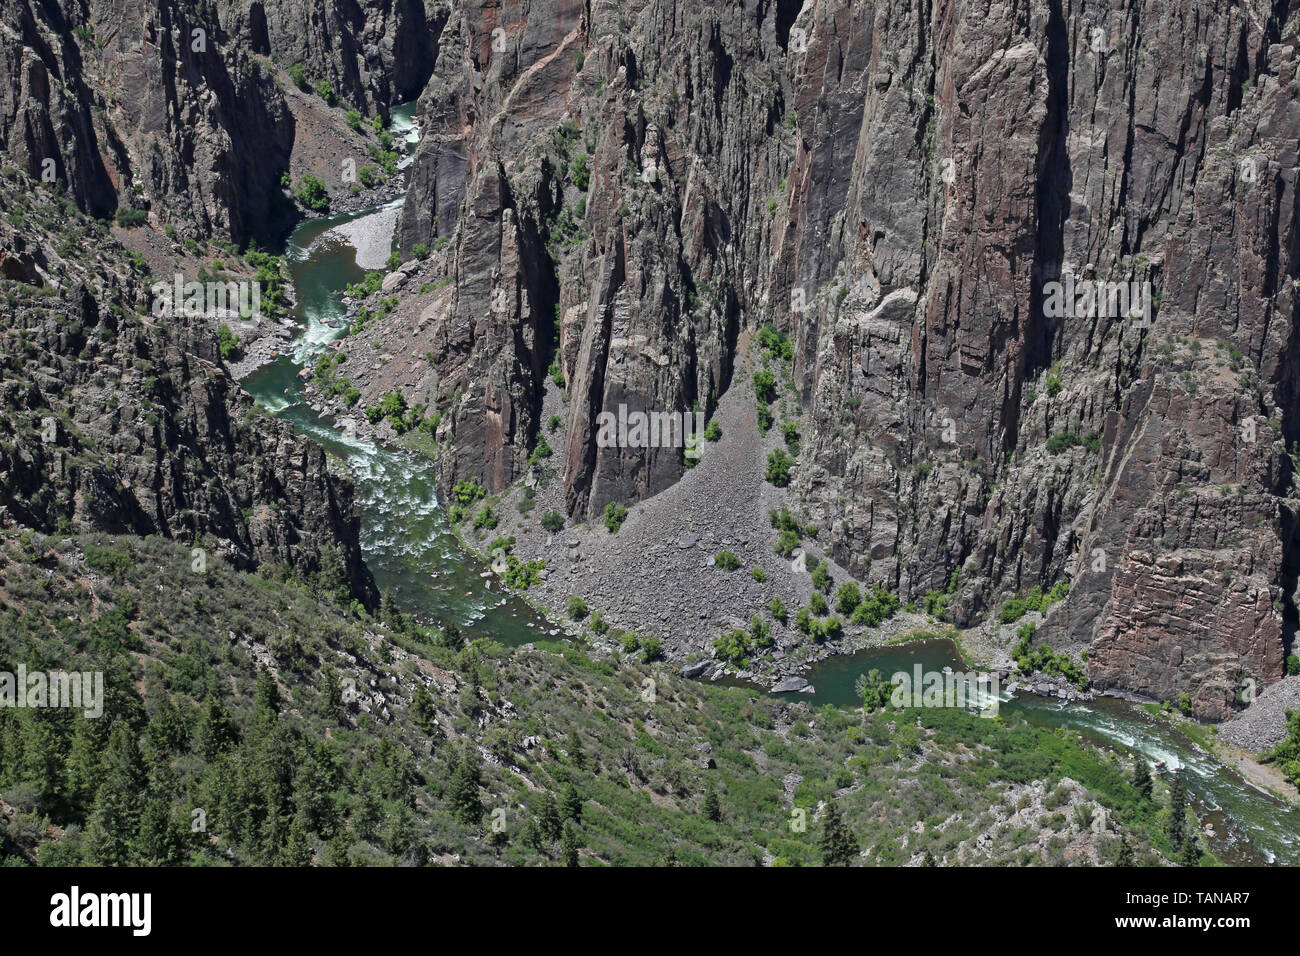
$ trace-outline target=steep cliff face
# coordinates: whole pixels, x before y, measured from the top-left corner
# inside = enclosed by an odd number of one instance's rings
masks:
[[[610,502],[646,499],[678,481],[688,464],[679,448],[602,447],[599,413],[710,411],[732,381],[748,333],[770,324],[794,341],[779,408],[803,436],[790,499],[841,567],[914,600],[958,576],[948,613],[960,625],[979,621],[1011,595],[1068,581],[1039,634],[1071,652],[1087,648],[1094,684],[1164,698],[1187,694],[1200,715],[1222,716],[1245,679],[1275,680],[1294,633],[1297,555],[1293,450],[1300,437],[1296,358],[1297,15],[1285,4],[1043,2],[756,0],[704,7],[652,0],[534,4],[513,0],[107,4],[51,5],[22,1],[5,6],[0,37],[0,145],[32,177],[53,159],[57,180],[83,209],[100,216],[129,201],[201,234],[241,239],[272,223],[296,133],[276,72],[295,63],[346,101],[374,112],[420,91],[421,140],[397,237],[404,253],[428,244],[445,282],[411,320],[422,347],[384,377],[437,400],[441,484],[473,477],[498,492],[527,474],[549,374],[564,382],[568,418],[558,459],[569,514],[587,520]],[[1124,302],[1060,309],[1058,286],[1123,282]],[[31,268],[16,245],[0,265],[15,279]]]
[[[424,316],[448,334],[424,376],[444,391],[443,478],[477,477],[496,490],[523,474],[539,411],[539,370],[557,359],[570,401],[562,470],[572,515],[655,494],[683,472],[680,449],[597,448],[599,411],[707,409],[732,378],[738,331],[769,323],[792,334],[803,443],[793,491],[842,566],[914,598],[960,574],[950,613],[967,625],[1016,592],[1068,580],[1072,590],[1040,632],[1059,647],[1088,648],[1094,683],[1168,699],[1187,692],[1200,715],[1226,713],[1243,676],[1275,680],[1293,629],[1295,377],[1296,17],[1286,5],[1039,3],[854,4],[813,0],[701,8],[664,3],[452,4],[420,115],[425,127],[400,228],[400,245],[451,241],[451,305]],[[1053,283],[1150,283],[1145,308],[1052,309]]]
[[[297,131],[279,79],[290,66],[300,66],[306,84],[328,83],[333,101],[352,104],[367,115],[418,95],[433,68],[437,36],[447,11],[415,0],[372,0],[366,3],[308,2],[199,4],[180,0],[53,4],[16,0],[0,9],[0,146],[31,176],[62,184],[85,212],[105,217],[121,206],[153,210],[160,225],[171,225],[188,236],[275,242],[292,214],[280,192],[281,177],[288,169]]]
[[[125,251],[91,222],[7,165],[0,181],[0,247],[19,250],[2,284],[6,319],[0,338],[0,358],[5,368],[0,400],[7,412],[0,423],[0,524],[46,532],[87,530],[161,536],[219,551],[241,569],[274,562],[305,576],[328,566],[327,549],[338,548],[340,569],[355,595],[370,606],[377,604],[374,582],[362,561],[350,482],[330,474],[324,451],[284,423],[261,415],[225,370],[214,338],[201,319],[151,315],[149,289]]]

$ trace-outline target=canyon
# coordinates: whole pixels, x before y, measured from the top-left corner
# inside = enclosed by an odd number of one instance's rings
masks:
[[[1297,15],[1284,4],[1039,2],[743,2],[699,7],[663,1],[459,2],[85,4],[59,16],[51,4],[7,3],[0,46],[0,147],[34,184],[51,157],[68,197],[92,216],[129,206],[193,239],[267,240],[290,215],[278,185],[310,131],[282,72],[294,63],[367,114],[416,96],[420,131],[394,243],[404,261],[429,248],[434,290],[405,290],[384,331],[405,343],[359,398],[370,407],[399,381],[407,401],[440,412],[434,463],[442,496],[469,479],[500,495],[530,478],[552,369],[563,383],[563,446],[554,455],[566,518],[581,526],[610,505],[649,501],[681,481],[689,468],[680,448],[600,447],[598,417],[620,408],[711,413],[749,375],[753,335],[771,325],[793,348],[781,399],[802,436],[787,501],[838,569],[913,604],[957,578],[946,612],[957,627],[977,625],[1009,598],[1067,582],[1070,590],[1042,619],[1036,640],[1081,657],[1094,688],[1168,701],[1187,694],[1196,716],[1221,720],[1236,709],[1243,678],[1267,686],[1281,679],[1295,632],[1296,251]],[[1043,286],[1064,280],[1151,283],[1150,323],[1119,315],[1048,315]],[[294,558],[281,533],[244,531],[216,518],[206,524],[245,551]],[[232,384],[216,362],[201,409],[223,406]],[[318,173],[333,197],[347,193],[327,146]],[[330,477],[298,499],[342,502]],[[160,526],[152,506],[117,523]],[[352,360],[371,343],[354,335],[338,347]],[[292,445],[268,457],[285,462],[310,453]],[[55,520],[26,501],[24,522]]]

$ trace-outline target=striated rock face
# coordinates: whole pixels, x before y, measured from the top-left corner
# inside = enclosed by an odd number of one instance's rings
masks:
[[[1296,303],[1299,14],[1284,4],[1068,2],[753,0],[702,6],[639,0],[529,4],[511,0],[213,3],[93,3],[73,11],[17,0],[0,15],[0,145],[32,177],[50,157],[70,197],[99,216],[128,201],[236,241],[272,224],[296,130],[275,77],[294,62],[346,101],[376,111],[419,92],[422,133],[397,234],[402,253],[431,246],[440,281],[433,291],[408,283],[385,293],[420,302],[408,330],[419,347],[393,356],[382,378],[437,406],[440,485],[471,477],[498,492],[529,472],[549,378],[563,381],[568,417],[554,459],[570,516],[588,521],[612,501],[640,501],[674,484],[688,466],[681,447],[601,447],[600,414],[712,412],[758,330],[769,323],[792,338],[793,362],[777,362],[776,421],[795,423],[802,438],[790,501],[840,565],[913,601],[957,578],[948,613],[961,626],[980,621],[1009,596],[1068,582],[1069,596],[1050,611],[1039,636],[1087,659],[1096,686],[1170,700],[1186,693],[1200,716],[1227,714],[1244,680],[1276,681],[1295,632],[1297,558],[1294,443],[1300,440]],[[1123,283],[1124,301],[1060,309],[1058,284]],[[0,262],[4,276],[28,281],[31,253],[14,245]]]
[[[451,306],[425,314],[449,343],[419,376],[441,389],[443,480],[475,476],[497,491],[521,473],[536,430],[540,369],[557,362],[569,400],[561,468],[571,515],[589,519],[609,501],[646,498],[675,481],[684,467],[679,449],[598,448],[595,419],[601,411],[709,409],[731,378],[741,331],[771,323],[795,339],[793,415],[804,438],[793,493],[842,565],[913,600],[959,575],[949,614],[968,625],[1017,592],[1070,582],[1039,634],[1073,652],[1085,648],[1096,685],[1170,699],[1186,692],[1201,716],[1223,716],[1245,677],[1275,681],[1294,630],[1296,388],[1297,15],[1284,5],[1024,3],[806,2],[702,7],[656,3],[452,4],[420,113],[425,128],[398,234],[403,250],[441,238],[452,243]],[[1150,283],[1140,322],[1124,308],[1052,310],[1053,282]],[[494,318],[492,293],[504,283],[507,305]]]
[[[0,523],[44,531],[87,530],[162,536],[221,551],[239,568],[278,563],[304,576],[322,569],[328,548],[337,548],[354,595],[370,606],[377,605],[375,584],[362,561],[350,481],[331,475],[323,449],[292,431],[291,425],[261,415],[224,369],[214,337],[201,321],[177,317],[159,320],[149,313],[148,290],[121,249],[102,237],[93,223],[44,198],[44,193],[9,167],[0,190],[0,244],[11,249],[24,243],[10,224],[17,218],[31,244],[32,279],[5,283],[6,322],[0,334],[1,402],[7,411],[0,423]]]
[[[273,243],[292,213],[279,188],[295,142],[295,124],[276,76],[277,68],[299,64],[308,83],[328,82],[336,98],[373,114],[419,94],[433,68],[437,36],[447,11],[435,8],[428,15],[421,0],[372,0],[366,3],[227,2],[198,6],[174,0],[128,0],[68,7],[16,0],[0,8],[0,147],[31,176],[62,184],[84,211],[104,218],[123,205],[153,210],[157,220],[193,237],[221,236],[239,244],[249,238]]]

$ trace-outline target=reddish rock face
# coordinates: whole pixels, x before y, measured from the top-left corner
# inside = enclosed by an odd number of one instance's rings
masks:
[[[458,300],[484,301],[488,275],[516,275],[508,256],[476,240],[481,211],[504,194],[537,266],[557,279],[506,325],[524,333],[502,349],[497,336],[476,337],[446,365],[504,400],[463,403],[445,476],[476,475],[495,488],[519,473],[520,451],[534,433],[538,369],[557,360],[570,398],[563,472],[571,513],[591,517],[608,501],[648,497],[678,478],[683,462],[662,450],[603,449],[595,441],[597,415],[624,405],[669,409],[708,404],[731,380],[738,331],[770,322],[794,335],[805,442],[795,489],[843,565],[915,598],[960,572],[951,613],[970,624],[1013,593],[1068,580],[1072,590],[1039,632],[1063,648],[1091,647],[1090,670],[1099,686],[1170,699],[1187,692],[1200,715],[1223,715],[1246,675],[1264,683],[1280,675],[1294,580],[1292,465],[1284,444],[1297,437],[1294,362],[1296,50],[1279,39],[1296,27],[1209,2],[1113,9],[1095,4],[848,4],[809,0],[795,14],[783,4],[740,3],[709,10],[641,3],[514,13],[514,5],[454,4],[421,114],[429,122],[402,225],[403,246],[441,234],[457,244]],[[1045,306],[1054,282],[1150,282],[1146,324],[1106,309],[1060,314]],[[497,161],[508,189],[473,172]],[[578,229],[564,218],[584,202]],[[581,153],[586,183],[571,174]]]
[[[36,6],[17,3],[5,22],[22,42],[0,41],[0,138],[32,174],[44,149],[59,149],[70,193],[88,208],[121,186],[132,156],[151,193],[181,204],[202,232],[242,236],[267,208],[292,141],[282,98],[256,57],[267,53],[333,81],[342,98],[374,107],[420,92],[421,138],[397,235],[401,251],[438,243],[449,283],[418,310],[418,348],[388,365],[384,381],[407,382],[440,411],[438,475],[444,488],[469,477],[497,492],[527,473],[551,368],[565,384],[568,423],[557,461],[570,514],[580,517],[661,492],[684,473],[682,449],[602,447],[596,436],[600,413],[708,411],[732,382],[748,334],[769,322],[793,338],[794,407],[803,441],[791,499],[843,567],[914,600],[958,577],[949,616],[971,625],[1017,592],[1070,583],[1038,633],[1063,649],[1085,650],[1097,685],[1171,700],[1186,693],[1200,715],[1224,714],[1244,679],[1275,680],[1294,630],[1297,559],[1293,446],[1300,438],[1295,288],[1299,13],[1286,8],[1256,14],[1209,0],[1113,6],[1096,2],[735,2],[726,4],[451,2],[301,5],[267,0],[247,6],[217,3],[221,42],[204,58],[178,47],[189,16],[172,3],[113,38],[87,69],[117,64],[132,103],[101,114],[64,49],[35,42],[51,29]],[[1060,287],[1123,283],[1124,305],[1060,307]],[[168,49],[160,87],[148,66]]]

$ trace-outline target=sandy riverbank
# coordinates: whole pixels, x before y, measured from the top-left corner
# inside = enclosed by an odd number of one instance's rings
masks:
[[[329,230],[321,237],[340,238],[355,248],[357,266],[367,271],[384,269],[391,250],[392,241],[401,207],[397,204],[392,204],[360,218],[341,224]]]

